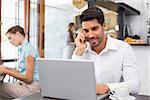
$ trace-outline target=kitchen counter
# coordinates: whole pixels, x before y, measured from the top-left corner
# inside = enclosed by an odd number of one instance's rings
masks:
[[[150,46],[150,44],[129,44],[132,46]]]

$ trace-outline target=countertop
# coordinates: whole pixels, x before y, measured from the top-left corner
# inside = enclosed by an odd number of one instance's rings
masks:
[[[129,44],[132,46],[150,46],[150,44]]]

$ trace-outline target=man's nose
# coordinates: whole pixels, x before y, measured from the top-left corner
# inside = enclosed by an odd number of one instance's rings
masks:
[[[10,41],[11,45],[13,42],[11,39]]]
[[[91,30],[89,30],[88,37],[92,37],[93,35],[93,31]]]

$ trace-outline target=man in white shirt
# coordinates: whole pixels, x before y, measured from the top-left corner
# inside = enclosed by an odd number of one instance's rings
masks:
[[[81,22],[82,26],[82,30],[77,37],[75,41],[76,47],[76,48],[73,55],[72,54],[72,59],[79,60],[90,59],[94,61],[95,67],[96,86],[96,90],[98,94],[103,94],[116,89],[114,88],[121,87],[125,87],[129,88],[130,92],[130,93],[135,94],[139,92],[139,88],[140,86],[138,77],[137,72],[136,63],[136,59],[133,51],[131,46],[128,44],[124,42],[110,37],[105,34],[104,33],[104,16],[102,10],[96,7],[92,7],[94,8],[89,8],[82,13],[80,17]],[[120,80],[123,76],[123,82],[120,82]]]

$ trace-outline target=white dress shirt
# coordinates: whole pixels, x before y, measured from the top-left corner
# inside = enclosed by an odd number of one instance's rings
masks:
[[[120,87],[125,87],[129,88],[130,92],[134,94],[139,92],[139,88],[140,86],[137,72],[136,59],[136,58],[131,46],[127,43],[120,40],[115,39],[110,37],[111,36],[107,36],[107,40],[106,47],[98,54],[92,50],[91,49],[90,45],[88,45],[84,52],[82,56],[79,56],[75,55],[75,51],[72,57],[72,59],[77,60],[92,60],[94,61],[95,69],[94,67],[95,71],[96,83],[99,84],[107,84],[112,92],[115,88]],[[123,82],[119,82],[122,77],[123,75]]]

